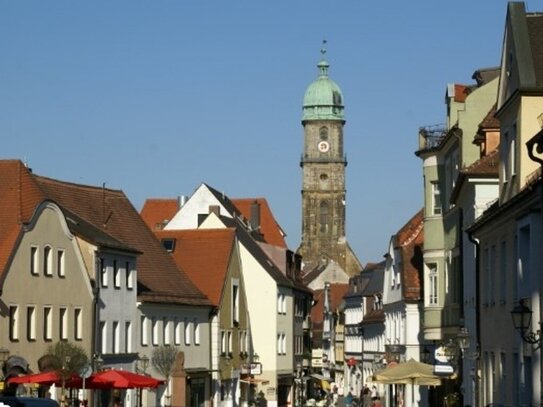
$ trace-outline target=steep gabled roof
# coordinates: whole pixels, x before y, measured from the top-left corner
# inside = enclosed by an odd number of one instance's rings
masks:
[[[454,203],[455,202],[466,180],[467,179],[475,177],[479,178],[496,179],[499,177],[499,150],[496,149],[473,163],[470,166],[466,167],[459,171],[459,176],[451,194],[450,202]]]
[[[230,261],[234,249],[235,237],[235,229],[231,228],[224,229],[169,230],[163,231],[155,231],[155,235],[160,239],[176,239],[171,255],[180,269],[184,271],[194,283],[209,299],[215,306],[219,306],[223,291]]]
[[[158,240],[147,226],[123,192],[119,190],[70,183],[39,176],[34,176],[35,181],[46,195],[64,207],[117,239],[141,252],[137,262],[139,290],[138,295],[141,300],[153,302],[172,302],[196,305],[209,305],[209,301],[196,287],[185,274],[179,271],[175,263],[166,252]]]
[[[0,275],[0,279],[3,278],[16,245],[18,238],[22,231],[23,224],[29,222],[37,206],[46,199],[45,195],[37,185],[33,181],[32,175],[28,168],[19,160],[0,160]]]
[[[419,301],[421,297],[423,265],[422,246],[424,241],[423,220],[425,214],[422,208],[399,230],[395,236],[395,244],[397,249],[400,249],[402,258],[402,269],[400,269],[403,294],[404,301]]]
[[[267,255],[260,245],[246,229],[239,219],[235,219],[222,216],[220,218],[226,227],[233,228],[236,230],[236,235],[238,239],[251,254],[255,259],[268,273],[276,283],[283,286],[292,287],[296,284],[285,275],[282,272]]]
[[[2,160],[0,164],[0,238],[0,273],[4,273],[10,257],[15,249],[17,238],[24,223],[29,222],[33,213],[40,203],[46,200],[50,200],[56,203],[66,215],[68,224],[71,230],[83,234],[95,242],[109,247],[141,253],[137,260],[138,278],[138,293],[140,300],[155,302],[171,302],[195,305],[210,305],[208,300],[184,274],[179,272],[176,265],[144,222],[122,191],[64,182],[32,174],[19,160]]]
[[[164,225],[170,220],[172,219],[179,209],[179,201],[176,199],[147,199],[140,213],[141,216],[144,221],[151,230],[161,230]],[[157,225],[162,225],[162,228],[157,228]]]
[[[287,247],[286,243],[284,238],[285,234],[275,219],[273,215],[266,199],[264,198],[236,198],[231,200],[232,202],[245,218],[251,220],[251,206],[255,203],[260,205],[260,232],[264,240],[269,244],[285,248]]]
[[[330,283],[330,308],[331,312],[336,312],[339,308],[343,301],[343,299],[348,290],[349,286],[348,284],[344,284]],[[314,291],[313,300],[314,298],[315,303],[311,310],[311,319],[312,323],[322,323],[324,314],[324,289],[319,289]]]

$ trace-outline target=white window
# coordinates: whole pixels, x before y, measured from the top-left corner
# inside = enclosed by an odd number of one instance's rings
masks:
[[[130,263],[131,262],[126,262],[125,267],[126,285],[127,289],[131,290],[134,286],[132,269]]]
[[[57,274],[60,278],[65,277],[65,253],[63,249],[58,249],[57,252]]]
[[[27,309],[27,339],[30,341],[35,341],[36,339],[36,313],[35,306],[28,306]]]
[[[157,320],[153,317],[152,320],[152,345],[154,346],[158,346],[159,344],[159,325]]]
[[[440,215],[442,212],[442,206],[440,193],[439,184],[436,182],[431,182],[432,202],[432,215]]]
[[[82,340],[82,309],[80,308],[75,308],[74,311],[74,336],[75,340]]]
[[[131,353],[132,351],[132,326],[131,322],[125,322],[125,338],[124,336],[125,342],[125,349],[126,353]]]
[[[165,345],[170,345],[171,343],[171,321],[166,318],[163,318],[163,341]]]
[[[118,321],[114,321],[112,325],[112,353],[116,353],[115,354],[120,352],[120,334],[119,323]]]
[[[148,321],[147,317],[143,316],[141,318],[141,345],[143,346],[147,346],[148,344]]]
[[[191,333],[192,329],[191,328],[192,322],[188,321],[188,319],[186,319],[184,320],[185,330],[185,345],[190,345],[191,343]]]
[[[194,326],[194,344],[196,345],[200,345],[200,325],[196,319],[195,318],[193,322]]]
[[[227,347],[226,340],[226,333],[223,329],[221,332],[221,355],[225,355]]]
[[[100,279],[102,288],[103,287],[107,287],[108,285],[108,272],[106,264],[104,259],[101,258],[100,261],[100,267],[101,279]]]
[[[101,321],[100,324],[101,344],[101,353],[104,354],[110,353],[108,351],[107,344],[108,346],[107,339],[107,325],[105,321]]]
[[[231,331],[227,331],[227,348],[229,356],[232,356],[232,333]]]
[[[286,314],[286,298],[285,294],[279,293],[277,299],[278,314]]]
[[[45,276],[52,276],[53,270],[52,271],[53,266],[52,261],[51,247],[47,245],[44,249],[44,260],[43,271]]]
[[[40,272],[38,272],[39,268],[39,254],[38,247],[33,245],[30,249],[30,271],[32,275],[36,275]]]
[[[182,330],[181,322],[180,321],[176,319],[175,321],[174,332],[174,343],[175,345],[179,345],[181,344]]]
[[[52,307],[48,306],[44,306],[43,325],[43,330],[44,340],[48,341],[52,340],[53,324],[53,318]]]
[[[121,287],[121,272],[119,266],[118,268],[117,260],[114,260],[113,263],[113,268],[114,282],[114,286],[117,290],[118,289]]]
[[[68,338],[68,315],[66,307],[63,307],[59,308],[59,329],[60,327],[59,335],[61,340],[67,340]]]
[[[428,298],[428,304],[432,306],[438,305],[438,272],[436,263],[430,263],[426,266],[428,266],[428,279],[429,283]]]
[[[279,332],[277,335],[277,354],[280,355],[281,355],[281,335]]]

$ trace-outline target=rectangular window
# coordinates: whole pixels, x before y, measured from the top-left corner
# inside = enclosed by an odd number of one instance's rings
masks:
[[[429,283],[428,304],[432,306],[438,305],[438,278],[437,263],[430,263],[427,265],[428,269],[428,279]]]
[[[141,345],[143,346],[147,346],[148,344],[148,320],[145,316],[141,316]]]
[[[74,311],[74,336],[75,340],[82,340],[83,335],[82,328],[82,322],[83,324],[82,317],[82,309],[80,308],[75,308]]]
[[[196,319],[193,321],[194,327],[193,331],[194,335],[194,344],[196,345],[200,345],[200,325]]]
[[[61,340],[67,340],[68,338],[68,315],[67,310],[65,307],[61,307],[60,309],[59,307],[59,336]]]
[[[506,265],[507,265],[506,261],[507,257],[506,246],[506,242],[502,241],[500,244],[500,259],[499,274],[500,272],[499,283],[500,294],[499,296],[500,304],[505,304],[506,300],[506,293],[507,289],[506,284]]]
[[[489,300],[491,305],[495,305],[496,293],[496,278],[497,278],[496,274],[497,270],[496,265],[496,260],[497,254],[496,245],[492,245],[490,249],[490,273],[493,273],[489,277],[487,283],[489,287],[489,292],[490,296]]]
[[[131,322],[125,322],[125,337],[124,335],[125,343],[125,352],[127,353],[131,353],[132,351],[132,326]]]
[[[43,330],[44,340],[48,341],[52,340],[52,334],[53,330],[52,328],[53,322],[52,307],[48,306],[44,306],[43,323]]]
[[[18,341],[19,339],[19,307],[16,305],[10,305],[9,308],[9,339],[13,341]]]
[[[231,331],[227,331],[227,345],[228,355],[231,356],[232,356],[232,333]]]
[[[102,288],[103,287],[107,287],[108,285],[108,279],[107,266],[104,259],[102,258],[100,258],[100,267],[101,279],[100,279]]]
[[[171,343],[171,321],[164,317],[162,322],[163,324],[163,341],[165,345],[170,345]]]
[[[117,260],[114,260],[113,263],[113,268],[114,282],[114,286],[117,290],[118,289],[121,287],[121,277],[120,268],[118,267]]]
[[[110,353],[108,351],[107,332],[107,325],[105,321],[101,321],[100,324],[101,344],[101,353],[104,354]]]
[[[510,171],[511,176],[515,176],[516,174],[516,132],[517,130],[516,123],[514,123],[513,126],[510,143],[509,153],[509,157]]]
[[[126,280],[126,285],[127,289],[132,290],[134,286],[133,279],[132,268],[131,270],[130,262],[126,262],[125,266],[125,270],[126,276],[125,274]]]
[[[280,355],[281,355],[281,335],[279,332],[277,335],[277,354]]]
[[[27,337],[28,341],[35,341],[36,339],[36,317],[35,306],[28,306],[27,309]]]
[[[32,275],[38,275],[39,265],[38,256],[39,258],[38,251],[38,247],[33,245],[30,249],[30,271]]]
[[[225,355],[226,353],[226,334],[224,330],[222,330],[221,333],[221,355]]]
[[[174,332],[174,345],[179,345],[181,344],[182,330],[181,323],[180,321],[176,319],[175,321]]]
[[[65,254],[64,250],[60,249],[58,250],[57,251],[57,275],[62,278],[65,277]]]
[[[185,328],[185,345],[190,345],[191,343],[191,324],[193,324],[186,319],[184,320]]]
[[[442,206],[440,193],[439,184],[436,182],[431,182],[432,202],[432,215],[440,215],[442,212]]]
[[[119,323],[118,321],[114,321],[112,325],[112,353],[116,354],[120,352],[120,348],[119,350],[120,345],[119,341],[120,337],[119,327]]]
[[[232,282],[232,311],[233,325],[236,326],[239,324],[239,282],[234,280]]]
[[[158,346],[159,342],[159,325],[157,320],[153,316],[152,321],[152,345],[154,346]]]
[[[44,267],[43,272],[45,276],[52,276],[53,271],[52,268],[52,260],[51,247],[47,246],[44,249]]]

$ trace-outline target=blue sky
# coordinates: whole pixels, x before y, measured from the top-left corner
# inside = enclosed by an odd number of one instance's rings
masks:
[[[0,114],[1,158],[23,158],[36,173],[61,180],[122,189],[139,211],[145,199],[190,195],[202,181],[234,198],[266,196],[293,249],[299,245],[301,224],[301,171],[299,164],[302,147],[301,104],[306,87],[316,78],[322,40],[326,38],[331,78],[341,86],[345,103],[345,149],[347,156],[347,239],[363,263],[382,260],[390,238],[423,204],[421,161],[416,156],[418,127],[445,122],[444,94],[447,83],[471,83],[474,70],[499,64],[507,2],[503,0],[409,1],[328,1],[320,0],[234,1],[180,0],[0,1]],[[541,2],[529,1],[529,11],[543,10]]]

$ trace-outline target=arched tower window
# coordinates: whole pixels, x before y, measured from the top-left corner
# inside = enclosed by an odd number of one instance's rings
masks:
[[[320,140],[325,141],[329,140],[328,139],[328,135],[329,131],[328,132],[328,127],[324,126],[322,126],[319,130]]]
[[[320,204],[319,213],[320,233],[325,234],[328,232],[329,224],[329,205],[327,201],[322,201]]]

